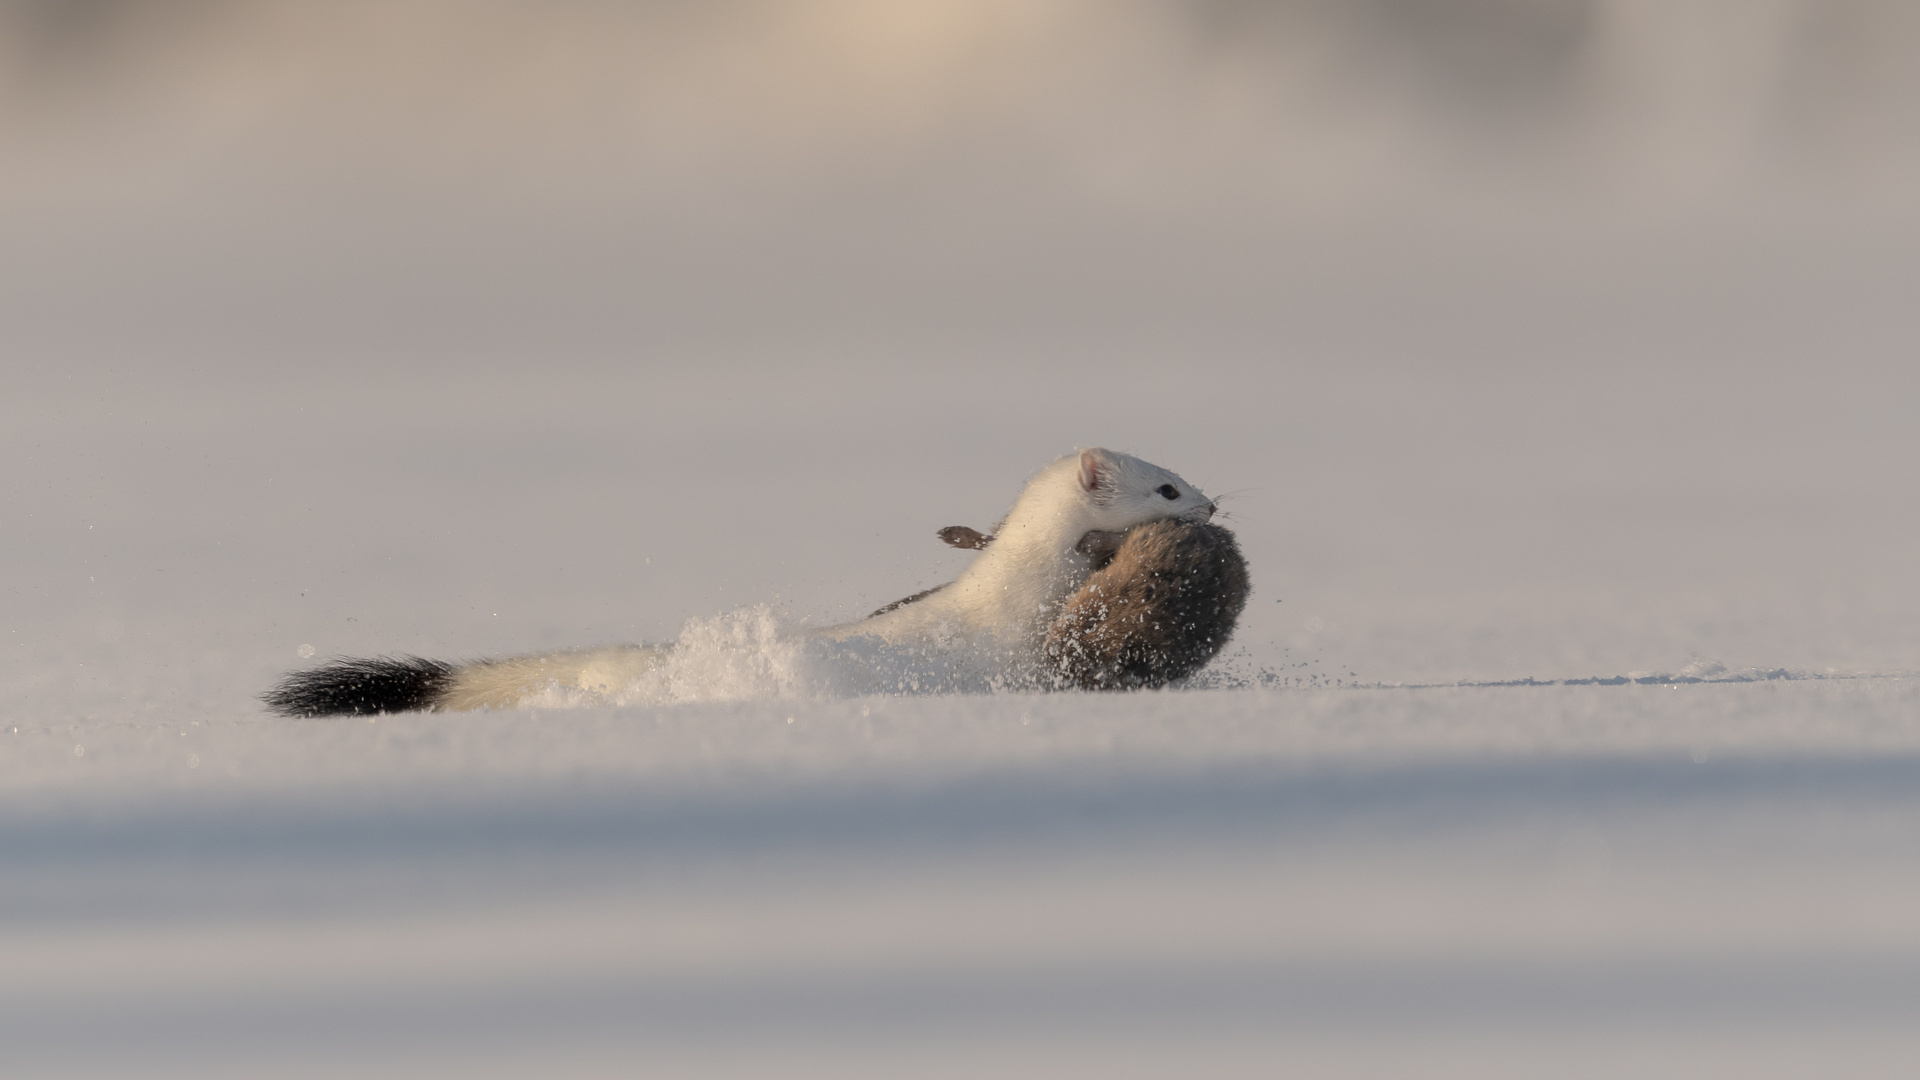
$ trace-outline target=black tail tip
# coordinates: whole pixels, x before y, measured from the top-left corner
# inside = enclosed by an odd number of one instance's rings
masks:
[[[284,716],[302,718],[342,715],[365,715],[433,709],[456,671],[454,664],[412,656],[338,659],[314,669],[289,673],[276,687],[260,697],[270,710]]]

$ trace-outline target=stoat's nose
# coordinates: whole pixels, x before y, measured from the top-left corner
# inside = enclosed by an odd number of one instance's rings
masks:
[[[1193,523],[1204,523],[1210,520],[1217,508],[1215,503],[1211,501],[1183,516],[1183,520]]]

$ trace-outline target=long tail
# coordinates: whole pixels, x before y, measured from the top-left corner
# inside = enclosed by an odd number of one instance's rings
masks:
[[[586,696],[587,701],[614,696],[659,665],[664,649],[645,646],[617,646],[608,648],[456,664],[416,657],[340,658],[313,669],[290,673],[261,698],[270,710],[291,717],[359,715],[413,711],[457,711],[518,706],[528,696],[550,689]]]

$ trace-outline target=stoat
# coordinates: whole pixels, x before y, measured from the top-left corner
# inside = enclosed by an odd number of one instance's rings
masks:
[[[1029,482],[980,555],[954,581],[929,595],[852,623],[814,632],[831,641],[876,640],[894,647],[917,648],[946,656],[963,679],[969,675],[1003,686],[1029,685],[1044,674],[1043,644],[1050,621],[1092,570],[1092,560],[1081,544],[1090,533],[1118,533],[1156,519],[1206,521],[1215,513],[1214,502],[1178,475],[1129,455],[1095,449],[1058,459]]]
[[[1098,560],[1110,558],[1127,530],[1156,520],[1203,524],[1216,512],[1212,501],[1178,475],[1127,454],[1092,448],[1054,461],[1031,480],[989,540],[975,533],[981,553],[956,580],[849,623],[800,632],[812,642],[856,656],[880,654],[938,668],[941,683],[958,688],[1042,688],[1058,684],[1064,656],[1070,683],[1081,685],[1143,685],[1071,676],[1074,660],[1048,639],[1068,600],[1087,580]],[[548,687],[608,694],[659,668],[673,646],[621,646],[609,648],[457,664],[414,658],[341,659],[312,670],[292,673],[262,699],[275,711],[295,716],[510,707]]]

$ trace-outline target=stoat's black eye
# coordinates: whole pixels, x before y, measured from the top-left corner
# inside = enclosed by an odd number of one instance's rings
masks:
[[[1174,485],[1168,484],[1162,484],[1157,490],[1158,494],[1169,500],[1174,500],[1178,498],[1180,493]]]

